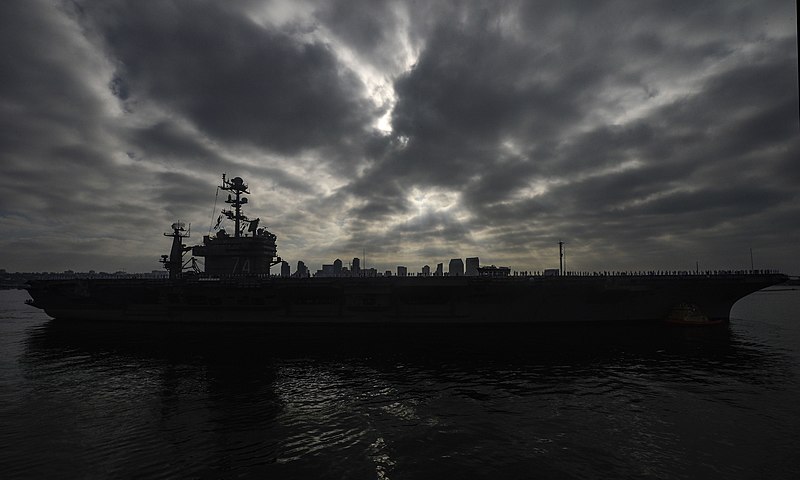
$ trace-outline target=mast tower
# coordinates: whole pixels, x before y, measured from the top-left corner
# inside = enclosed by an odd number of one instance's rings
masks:
[[[192,249],[183,244],[183,238],[190,238],[190,231],[187,231],[183,222],[176,222],[171,225],[172,233],[164,233],[164,236],[172,237],[173,241],[169,255],[162,255],[161,262],[168,271],[170,279],[176,279],[181,277],[183,272],[183,253]]]
[[[205,274],[211,276],[246,275],[270,275],[270,267],[283,261],[277,255],[276,236],[264,228],[259,228],[260,218],[250,219],[242,213],[242,207],[248,203],[248,199],[242,194],[250,194],[247,185],[241,177],[235,177],[229,180],[223,173],[221,189],[230,192],[226,201],[233,208],[221,211],[227,219],[234,221],[234,231],[231,236],[223,229],[219,230],[215,236],[207,235],[203,237],[203,244],[192,248],[194,256],[205,257]],[[246,227],[248,234],[243,233]]]
[[[241,222],[251,222],[248,218],[241,213],[241,206],[248,203],[247,197],[242,197],[242,194],[250,194],[246,185],[241,177],[235,177],[228,181],[225,174],[222,175],[222,185],[218,188],[228,191],[233,192],[234,197],[229,194],[225,202],[233,206],[235,211],[227,210],[222,210],[222,213],[230,220],[235,221],[235,227],[234,238],[240,237],[241,233]]]

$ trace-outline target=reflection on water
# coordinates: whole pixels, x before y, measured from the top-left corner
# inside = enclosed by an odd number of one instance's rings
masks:
[[[739,325],[705,328],[606,326],[507,328],[339,328],[327,326],[280,328],[42,322],[26,326],[19,334],[20,353],[14,370],[21,378],[4,383],[2,418],[6,424],[1,445],[13,462],[12,474],[75,476],[231,476],[259,474],[290,478],[429,478],[444,476],[476,478],[585,477],[731,478],[785,473],[799,467],[790,448],[798,439],[798,413],[793,410],[798,391],[796,351],[786,344],[763,342],[772,337],[745,320]]]
[[[313,326],[279,327],[188,325],[111,324],[51,321],[30,331],[26,343],[26,360],[53,365],[65,360],[93,363],[99,359],[109,362],[178,365],[201,365],[210,373],[219,373],[219,381],[230,382],[229,388],[241,388],[252,383],[248,376],[255,375],[261,383],[264,368],[280,364],[315,364],[368,365],[389,374],[408,375],[408,368],[436,375],[451,371],[488,372],[521,371],[540,374],[542,382],[557,381],[566,373],[572,376],[606,374],[619,371],[684,376],[693,373],[700,375],[753,375],[748,380],[760,383],[779,381],[785,359],[781,351],[738,336],[727,326],[710,327],[642,326],[621,325],[613,326],[530,327],[506,326],[499,329],[483,327],[429,327]]]

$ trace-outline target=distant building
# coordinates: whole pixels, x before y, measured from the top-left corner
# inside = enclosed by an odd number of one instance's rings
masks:
[[[392,275],[392,274],[391,270],[386,270],[384,276],[389,277],[393,276]]]
[[[309,272],[307,267],[304,263],[303,261],[298,261],[297,264],[297,268],[295,273],[294,276],[300,278],[305,278],[309,277]]]
[[[407,267],[403,266],[397,266],[397,276],[402,277],[408,276],[407,275]]]
[[[554,268],[552,269],[545,269],[543,273],[543,275],[547,277],[552,276],[559,276],[560,272],[559,269]]]
[[[465,276],[478,276],[478,269],[480,266],[478,257],[467,257],[466,260]]]
[[[280,272],[281,277],[290,277],[290,266],[288,262],[282,260],[281,265],[281,274]]]
[[[354,276],[358,276],[361,274],[360,263],[360,258],[356,257],[352,259],[352,265],[351,270]]]
[[[438,263],[436,269],[434,273],[434,276],[443,276],[443,263]]]
[[[363,274],[363,276],[368,277],[377,277],[378,275],[377,270],[374,268],[368,268],[370,269],[366,269],[362,270]]]
[[[451,259],[449,263],[449,268],[448,270],[449,276],[464,276],[464,264],[461,258]]]
[[[333,275],[336,276],[340,276],[342,273],[343,262],[339,259],[336,259],[333,263]]]
[[[334,265],[332,264],[323,264],[321,269],[317,270],[314,276],[317,277],[333,277],[334,275]]]
[[[428,265],[424,265],[422,268],[421,275],[424,276],[430,276],[430,266]]]

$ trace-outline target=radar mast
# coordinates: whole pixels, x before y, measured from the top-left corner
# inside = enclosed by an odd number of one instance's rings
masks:
[[[164,236],[172,237],[173,239],[171,250],[169,255],[162,255],[161,262],[168,271],[170,279],[176,279],[181,277],[183,272],[183,253],[192,249],[183,244],[183,238],[190,238],[190,226],[188,231],[185,224],[181,222],[176,222],[171,225],[172,233],[164,233]]]
[[[222,175],[222,184],[219,188],[233,193],[233,197],[230,193],[224,202],[233,206],[235,211],[227,210],[222,210],[222,213],[230,220],[235,221],[235,228],[234,237],[241,237],[241,222],[251,222],[248,218],[241,213],[241,206],[249,202],[247,197],[242,197],[242,194],[250,194],[246,185],[241,177],[235,177],[228,181],[225,174]]]

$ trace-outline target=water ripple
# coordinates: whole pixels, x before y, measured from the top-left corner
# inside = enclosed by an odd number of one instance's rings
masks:
[[[0,453],[5,477],[142,477],[151,478],[267,476],[283,478],[528,478],[532,475],[561,478],[743,478],[764,475],[780,477],[799,467],[793,448],[800,442],[800,417],[793,406],[800,397],[799,330],[789,320],[748,318],[720,329],[540,329],[513,334],[487,330],[382,332],[367,329],[306,331],[163,326],[62,324],[1,303],[6,320],[0,326]]]

